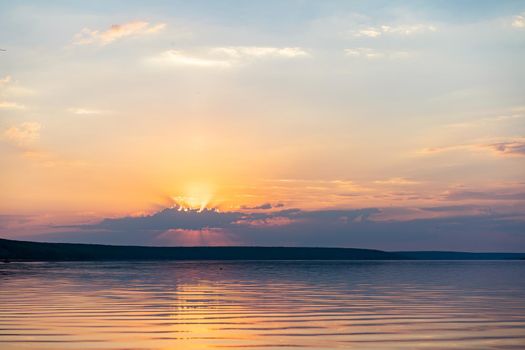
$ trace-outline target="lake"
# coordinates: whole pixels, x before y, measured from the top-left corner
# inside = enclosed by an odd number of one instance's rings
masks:
[[[22,349],[185,349],[249,348],[269,349],[525,349],[525,261],[205,261],[182,262],[106,262],[20,263],[0,264],[0,350]]]

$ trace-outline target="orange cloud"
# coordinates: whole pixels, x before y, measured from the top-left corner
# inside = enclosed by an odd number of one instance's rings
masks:
[[[384,185],[415,185],[420,183],[420,182],[400,177],[393,177],[395,178],[391,178],[384,180],[380,180],[374,181],[374,183]]]
[[[109,29],[104,31],[92,30],[85,28],[74,37],[74,44],[79,45],[97,44],[106,45],[117,40],[127,37],[134,36],[157,33],[164,29],[166,26],[165,22],[154,25],[150,25],[150,23],[143,21],[133,21],[128,23],[112,25]]]
[[[3,139],[9,142],[18,146],[23,146],[34,142],[40,137],[40,133],[41,125],[36,122],[24,122],[17,126],[13,126],[4,131],[3,135]]]
[[[481,152],[489,150],[494,156],[525,156],[525,139],[519,138],[520,139],[503,140],[503,141],[468,144],[456,145],[437,147],[425,148],[419,151],[419,154],[426,155],[430,155],[453,151],[460,151]]]

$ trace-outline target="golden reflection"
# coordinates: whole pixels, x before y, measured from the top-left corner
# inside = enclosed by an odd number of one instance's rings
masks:
[[[517,347],[525,341],[522,284],[514,276],[521,273],[519,262],[452,263],[436,262],[431,269],[421,263],[393,262],[384,263],[372,262],[202,262],[151,262],[79,263],[27,264],[15,263],[0,266],[0,341],[2,350],[28,349],[33,350],[78,348],[87,350],[160,349],[278,348],[433,349],[459,348],[466,349]],[[497,273],[502,283],[495,286],[473,287],[461,278],[466,271]],[[448,281],[440,285],[436,281]]]

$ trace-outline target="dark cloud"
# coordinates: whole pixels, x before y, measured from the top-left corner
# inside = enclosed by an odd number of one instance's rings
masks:
[[[184,245],[217,244],[263,246],[327,246],[372,248],[390,250],[452,250],[483,251],[508,251],[525,250],[525,220],[522,214],[498,214],[487,211],[479,213],[433,218],[402,220],[379,220],[382,211],[377,208],[369,208],[350,210],[322,210],[308,211],[297,209],[291,209],[269,212],[219,212],[214,210],[194,211],[181,211],[177,209],[169,208],[148,216],[105,219],[95,224],[65,227],[59,232],[33,237],[41,241],[52,241],[94,243],[144,245]],[[435,210],[448,210],[444,207]]]
[[[272,203],[265,203],[260,205],[251,207],[249,206],[242,206],[241,209],[250,210],[267,210],[275,208],[279,208],[284,207],[284,204],[282,203],[270,204]]]
[[[492,192],[470,191],[455,191],[448,194],[445,199],[450,200],[525,200],[525,192]]]
[[[487,145],[489,147],[495,151],[502,154],[506,155],[510,155],[525,156],[525,142],[517,141],[513,141],[515,142],[505,142],[495,143]]]
[[[152,215],[137,217],[129,217],[110,219],[103,219],[99,224],[80,226],[80,228],[90,229],[92,228],[110,230],[145,230],[162,231],[175,228],[180,229],[199,229],[213,227],[227,227],[242,218],[245,214],[237,212],[219,212],[215,210],[207,209],[200,211],[192,210],[186,211],[175,208],[167,208]]]
[[[465,205],[448,205],[446,206],[422,207],[418,209],[421,209],[419,210],[434,212],[441,212],[460,211],[465,211],[479,208],[479,206]]]
[[[285,218],[291,221],[311,221],[321,223],[330,223],[340,219],[351,220],[358,218],[362,220],[368,219],[370,215],[379,213],[379,209],[335,210],[305,211],[298,209],[289,209],[271,212],[257,213],[222,212],[212,209],[206,209],[202,211],[192,210],[181,210],[177,208],[167,208],[154,214],[145,216],[104,219],[98,223],[86,225],[76,225],[67,227],[83,230],[124,231],[163,231],[173,229],[181,229],[194,230],[214,228],[227,229],[238,226],[263,223],[273,219]]]
[[[0,229],[7,228],[12,224],[23,225],[21,224],[26,224],[31,222],[31,216],[21,215],[10,215],[0,214]]]

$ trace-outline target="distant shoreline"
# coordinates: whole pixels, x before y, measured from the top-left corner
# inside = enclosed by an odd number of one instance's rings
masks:
[[[479,253],[440,251],[418,251],[392,252],[370,249],[343,248],[289,247],[256,247],[234,246],[208,247],[165,247],[125,246],[90,244],[62,243],[46,243],[0,239],[0,261],[6,262],[17,261],[107,261],[130,260],[171,260],[175,261],[180,260],[521,260],[525,259],[525,253]]]

